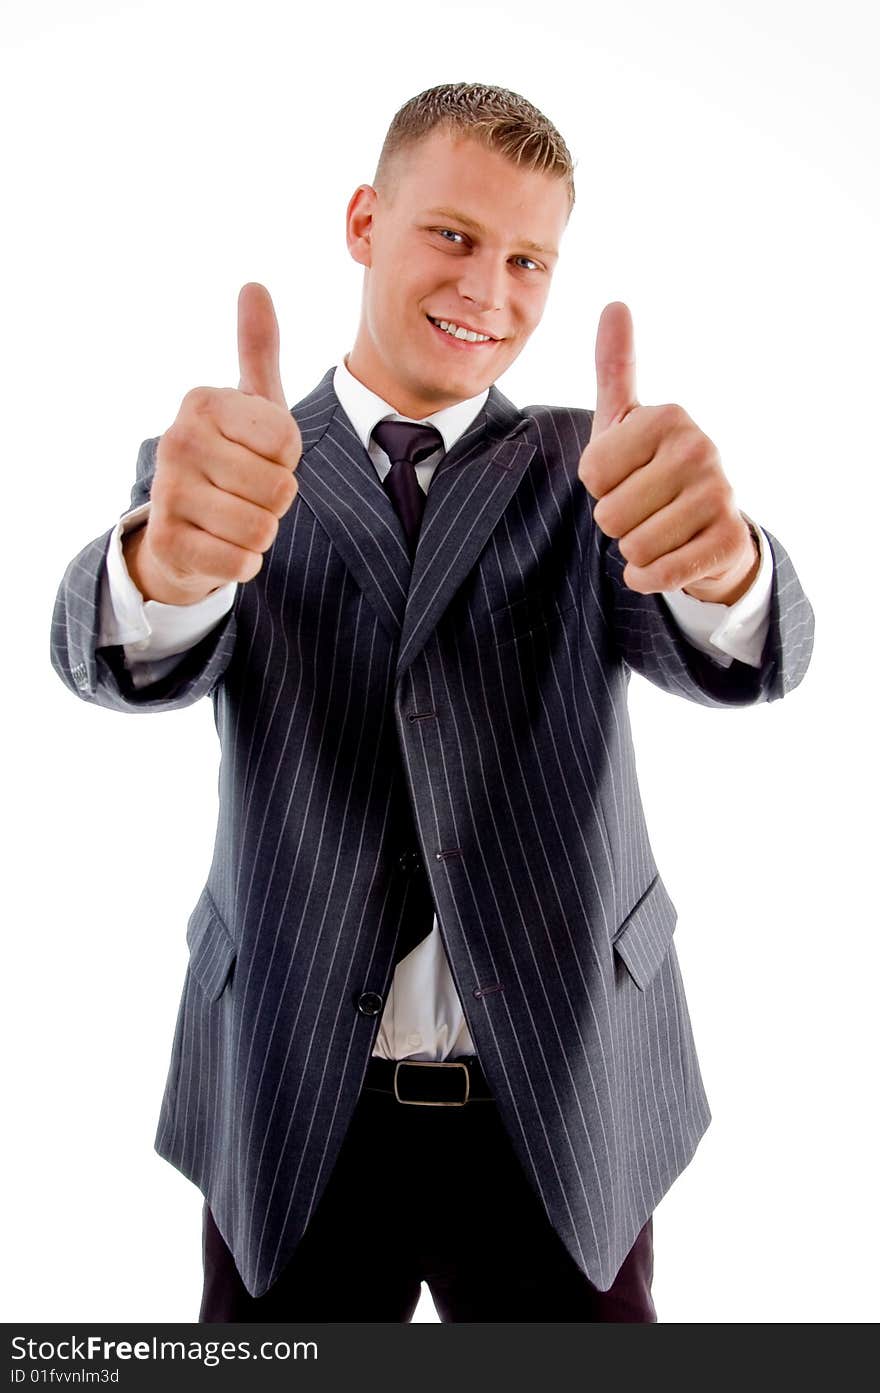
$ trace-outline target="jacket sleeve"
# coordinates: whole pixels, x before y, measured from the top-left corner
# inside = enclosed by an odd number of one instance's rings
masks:
[[[601,552],[601,583],[604,611],[612,630],[615,645],[626,664],[662,689],[705,705],[743,705],[780,699],[800,683],[809,665],[814,641],[814,614],[783,544],[764,526],[763,531],[770,544],[774,563],[768,631],[758,668],[734,659],[727,668],[719,665],[686,640],[660,594],[643,595],[628,588],[622,579],[626,562],[615,539],[603,537],[598,527],[594,528]]]
[[[134,685],[121,645],[97,646],[101,630],[101,590],[108,549],[115,528],[111,528],[80,551],[68,564],[57,593],[52,620],[49,660],[65,685],[80,699],[121,711],[153,711],[186,707],[210,693],[221,679],[234,651],[236,630],[235,607],[188,652],[167,676],[140,688]],[[142,442],[128,511],[148,500],[155,468],[156,450],[160,436]]]
[[[783,544],[761,523],[762,530],[771,548],[773,565],[769,624],[758,668],[736,659],[722,667],[686,639],[660,593],[644,595],[627,587],[622,577],[627,561],[620,551],[618,540],[607,536],[593,521],[583,556],[582,601],[593,615],[598,607],[609,632],[611,644],[626,665],[662,689],[704,705],[745,705],[780,699],[800,683],[809,667],[814,639],[814,613]]]

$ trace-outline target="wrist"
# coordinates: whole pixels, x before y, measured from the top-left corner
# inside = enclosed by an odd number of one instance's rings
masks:
[[[194,604],[206,596],[213,587],[206,587],[203,581],[197,588],[178,585],[168,579],[157,565],[149,546],[148,525],[148,521],[124,534],[122,541],[123,557],[129,576],[144,601],[151,601],[178,606]]]
[[[729,607],[734,604],[751,588],[760,570],[761,552],[757,530],[750,520],[744,517],[749,537],[748,549],[744,551],[742,560],[722,576],[714,579],[705,579],[685,589],[684,593],[703,601],[723,604]]]

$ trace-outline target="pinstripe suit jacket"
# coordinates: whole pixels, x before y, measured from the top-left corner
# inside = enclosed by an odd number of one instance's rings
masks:
[[[626,699],[632,669],[668,691],[706,706],[780,699],[803,679],[813,647],[813,612],[783,545],[773,536],[772,613],[761,666],[718,666],[684,640],[662,598],[625,587],[621,552],[592,522],[593,500],[576,475],[593,412],[545,405],[518,409],[493,385],[483,410],[439,464],[430,486],[412,574],[398,517],[332,389],[333,367],[293,411],[304,437],[298,491],[256,578],[238,588],[233,610],[159,684],[135,690],[118,648],[97,649],[99,588],[110,532],[86,546],[66,567],[54,612],[51,657],[60,678],[82,699],[132,713],[176,709],[210,694],[221,745],[218,822],[213,862],[187,925],[189,955],[155,1142],[157,1151],[201,1188],[251,1294],[270,1287],[300,1240],[331,1172],[372,1052],[410,882],[400,863],[415,822],[446,949],[474,1042],[519,1161],[571,1255],[597,1288],[608,1289],[642,1225],[693,1154],[710,1120],[673,939],[677,914],[652,855],[639,793]],[[157,438],[142,444],[130,507],[149,497]]]

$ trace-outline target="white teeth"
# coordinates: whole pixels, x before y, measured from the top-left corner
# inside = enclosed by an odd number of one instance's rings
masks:
[[[460,327],[449,321],[439,321],[432,319],[433,323],[438,324],[441,328],[452,336],[472,342],[484,342],[491,341],[491,336],[478,334]]]

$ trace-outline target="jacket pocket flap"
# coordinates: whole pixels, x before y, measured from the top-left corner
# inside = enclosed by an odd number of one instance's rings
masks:
[[[643,991],[647,988],[661,965],[671,942],[677,920],[677,911],[662,880],[658,874],[615,934],[613,945],[638,987]]]
[[[190,967],[210,1000],[218,999],[227,983],[237,952],[235,944],[218,913],[206,886],[202,892],[187,922],[186,938],[190,952]]]
[[[551,625],[556,619],[575,607],[576,600],[559,600],[554,597],[537,594],[528,594],[495,610],[490,615],[496,643],[501,646],[532,633],[537,633]]]

